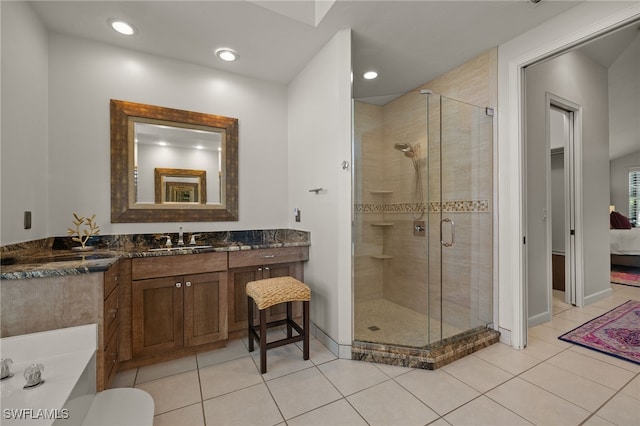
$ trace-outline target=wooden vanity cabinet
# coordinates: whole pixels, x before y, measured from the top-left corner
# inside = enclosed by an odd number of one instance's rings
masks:
[[[228,291],[229,323],[229,332],[246,333],[247,327],[247,302],[245,289],[248,282],[261,279],[285,276],[291,276],[302,281],[304,277],[303,262],[308,259],[308,247],[289,247],[233,252],[229,252]],[[270,308],[267,312],[267,321],[279,320],[286,317],[286,305],[280,305]],[[294,308],[294,316],[301,316],[301,304],[295,303]],[[257,322],[257,317],[253,320]]]
[[[132,259],[132,351],[133,358],[159,355],[227,339],[227,253],[202,253],[183,256],[163,256]]]
[[[104,296],[102,329],[99,333],[99,338],[101,341],[99,353],[97,359],[98,381],[97,386],[98,390],[108,389],[117,371],[117,367],[119,359],[119,355],[120,293],[119,281],[120,275],[120,263],[118,262],[110,267],[104,274],[103,295]]]

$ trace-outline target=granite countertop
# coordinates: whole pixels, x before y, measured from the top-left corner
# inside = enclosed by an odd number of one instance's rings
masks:
[[[105,271],[121,258],[135,258],[184,255],[213,252],[224,252],[270,248],[305,246],[310,246],[309,232],[303,231],[280,229],[276,230],[208,232],[198,233],[197,246],[177,246],[178,234],[115,235],[94,237],[88,242],[92,247],[88,250],[78,250],[68,237],[57,237],[9,246],[2,247],[2,263],[0,279],[5,280],[81,274]],[[165,240],[164,235],[171,235],[174,245],[169,249],[163,246]],[[188,242],[189,233],[185,233],[184,240]]]

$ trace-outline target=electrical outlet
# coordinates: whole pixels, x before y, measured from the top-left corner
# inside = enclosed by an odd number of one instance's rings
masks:
[[[31,229],[32,225],[32,215],[31,211],[25,211],[24,214],[24,229]]]

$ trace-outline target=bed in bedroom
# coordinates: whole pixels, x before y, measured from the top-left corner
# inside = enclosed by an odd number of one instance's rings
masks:
[[[632,228],[628,229],[610,229],[610,242],[611,264],[613,265],[630,266],[640,267],[640,228]]]

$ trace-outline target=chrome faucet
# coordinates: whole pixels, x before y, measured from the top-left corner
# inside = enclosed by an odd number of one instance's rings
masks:
[[[168,248],[172,247],[173,244],[172,243],[171,236],[169,235],[165,235],[164,238],[167,238],[165,246]]]
[[[201,234],[192,234],[190,238],[190,245],[197,245],[196,238],[201,236]]]
[[[183,233],[182,227],[179,227],[179,236],[177,244],[179,246],[184,246]]]

